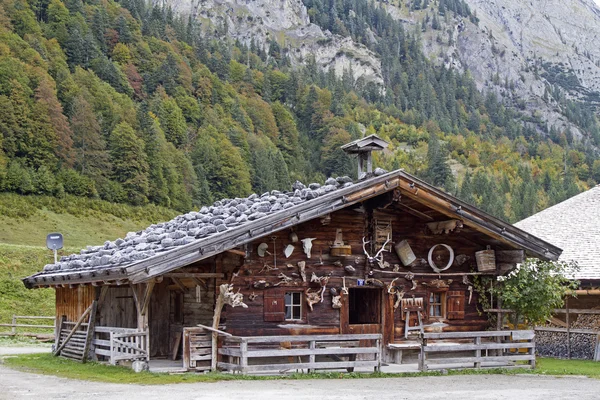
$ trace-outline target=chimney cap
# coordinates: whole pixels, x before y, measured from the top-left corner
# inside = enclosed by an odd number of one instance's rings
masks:
[[[341,149],[347,153],[352,154],[365,153],[373,151],[379,151],[385,149],[390,144],[379,137],[375,134],[372,134],[364,138],[358,139],[342,146],[341,145]]]
[[[372,135],[356,140],[340,147],[341,149],[348,154],[358,154],[358,165],[357,178],[360,180],[365,179],[372,175],[372,151],[380,151],[385,149],[390,144],[373,133]]]

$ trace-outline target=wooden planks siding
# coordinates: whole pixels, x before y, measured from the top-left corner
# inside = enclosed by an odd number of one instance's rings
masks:
[[[89,286],[78,286],[73,288],[65,287],[57,287],[55,299],[57,320],[61,319],[64,314],[69,322],[77,321],[80,317],[91,304],[94,299],[95,293],[95,287]]]

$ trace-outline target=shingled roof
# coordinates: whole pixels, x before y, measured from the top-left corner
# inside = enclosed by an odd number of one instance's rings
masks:
[[[322,185],[315,183],[306,186],[299,182],[294,183],[292,192],[271,191],[260,195],[254,194],[246,198],[226,199],[215,202],[212,206],[181,215],[168,222],[153,225],[142,231],[128,233],[125,238],[106,242],[100,246],[89,246],[78,253],[62,257],[57,264],[47,264],[41,272],[23,279],[24,284],[29,287],[104,281],[128,281],[137,283],[250,242],[258,238],[350,206],[398,188],[408,195],[434,202],[431,206],[450,217],[459,218],[481,232],[512,246],[525,249],[531,255],[545,259],[556,259],[560,253],[559,249],[489,215],[445,193],[402,170],[387,172],[377,168],[372,177],[355,183],[348,177],[330,178]]]
[[[574,277],[580,280],[600,280],[600,184],[591,189],[544,210],[516,223],[515,226],[541,238],[563,249],[559,261],[576,261],[580,268]]]

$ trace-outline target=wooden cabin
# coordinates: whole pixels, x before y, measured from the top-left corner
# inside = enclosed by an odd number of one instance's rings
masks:
[[[189,353],[193,340],[207,344],[208,339],[189,339],[198,323],[211,328],[215,311],[222,314],[213,328],[220,328],[221,345],[227,341],[227,335],[246,338],[237,342],[250,344],[255,336],[273,336],[278,343],[293,343],[296,336],[311,335],[317,338],[363,338],[355,335],[376,335],[385,361],[395,361],[389,345],[401,343],[419,331],[481,331],[488,328],[488,319],[478,311],[477,293],[472,289],[475,275],[500,275],[510,270],[527,256],[556,261],[560,249],[455,198],[400,169],[389,173],[378,169],[357,183],[346,177],[328,179],[325,185],[296,183],[292,192],[275,191],[242,199],[228,199],[119,239],[61,258],[57,264],[47,265],[42,272],[23,279],[27,288],[50,287],[56,288],[56,314],[60,323],[57,344],[64,354],[86,359],[87,354],[116,362],[120,359],[179,357],[182,348]],[[241,307],[214,305],[222,289],[227,291]],[[81,345],[64,345],[69,334]]]

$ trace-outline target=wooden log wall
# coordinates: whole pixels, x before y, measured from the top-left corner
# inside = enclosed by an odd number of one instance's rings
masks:
[[[69,322],[77,321],[94,300],[95,292],[95,288],[90,285],[85,286],[69,287],[57,287],[55,299],[56,305],[56,314],[57,320],[60,320],[64,314]]]
[[[423,297],[425,301],[424,324],[429,325],[438,321],[428,316],[428,302],[430,291],[444,292],[446,317],[443,321],[443,331],[469,331],[487,329],[488,322],[485,316],[480,316],[477,310],[477,293],[473,291],[470,301],[468,287],[473,280],[473,276],[465,276],[470,281],[465,285],[462,276],[444,276],[448,274],[477,272],[475,252],[486,249],[486,244],[493,244],[493,249],[502,250],[496,242],[467,227],[445,234],[433,234],[425,225],[432,220],[439,221],[449,218],[432,211],[424,218],[395,207],[384,208],[387,198],[330,214],[328,218],[320,218],[254,241],[247,246],[248,256],[244,259],[238,275],[233,278],[234,289],[243,293],[248,309],[232,308],[226,310],[227,331],[240,336],[287,334],[341,333],[362,333],[383,332],[387,343],[404,337],[404,321],[399,310],[393,308],[395,297],[386,290],[395,277],[394,286],[405,291],[404,297]],[[368,263],[363,251],[362,239],[371,240],[375,221],[391,221],[393,244],[407,239],[418,260],[426,260],[430,247],[442,243],[451,246],[456,256],[465,255],[469,259],[460,266],[456,262],[447,270],[436,275],[426,262],[404,267],[394,251],[384,252],[384,260],[391,265],[381,273],[379,266]],[[381,291],[381,316],[376,324],[351,324],[348,312],[348,296],[342,296],[342,308],[332,308],[332,287],[340,294],[345,276],[346,287],[359,289],[376,288]],[[329,276],[322,302],[315,304],[313,312],[303,302],[303,319],[299,321],[281,321],[282,306],[273,302],[274,298],[284,299],[285,292],[304,291],[309,288],[315,292],[322,287],[318,282],[310,282],[313,272],[319,277]],[[351,247],[351,256],[334,257],[329,254],[338,228],[342,229],[343,242]],[[439,245],[433,256],[441,269],[449,259],[447,250]],[[304,253],[301,239],[313,238],[310,258]],[[258,256],[258,248],[262,243],[266,244],[268,253],[263,257]],[[305,262],[306,283],[302,279],[298,262]],[[284,248],[290,244],[295,247],[289,259],[284,254]],[[217,266],[217,271],[234,272],[223,265],[226,257]],[[366,249],[372,257],[378,248],[370,244]],[[368,279],[365,287],[358,284],[366,278],[374,278],[370,284]],[[407,272],[417,274],[412,280],[404,277]],[[294,243],[289,235],[293,233],[301,240]],[[431,276],[418,276],[426,272]],[[395,266],[398,273],[391,273]],[[292,279],[283,283],[285,277]]]

